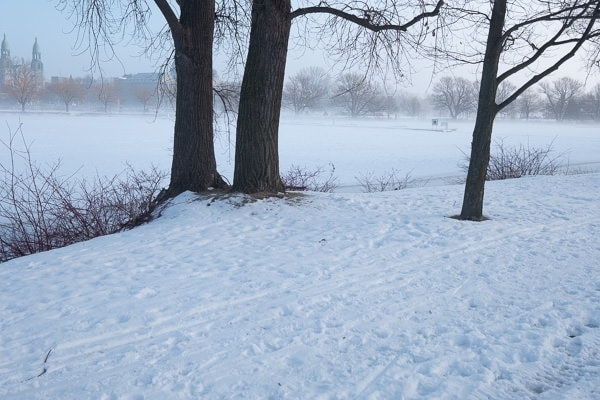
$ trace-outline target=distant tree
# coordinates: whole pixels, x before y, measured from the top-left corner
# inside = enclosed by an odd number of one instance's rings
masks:
[[[315,109],[318,105],[327,95],[329,91],[329,81],[326,71],[320,67],[307,67],[291,77],[284,87],[283,96],[284,104],[288,105],[296,113],[300,113],[308,109]]]
[[[585,99],[585,103],[584,107],[588,116],[595,121],[600,121],[600,83],[598,83],[586,94]]]
[[[499,103],[503,102],[506,99],[515,91],[517,86],[508,81],[502,81],[498,86],[496,97],[496,102]],[[513,117],[517,112],[517,102],[512,102],[500,111],[501,114],[506,117]]]
[[[134,88],[133,88],[132,92],[135,97],[143,106],[143,111],[146,112],[148,108],[148,105],[151,99],[155,97],[157,92],[156,89],[152,89],[146,86],[139,86]]]
[[[215,136],[227,139],[228,145],[228,161],[231,161],[231,150],[234,146],[231,133],[235,131],[235,125],[240,95],[240,84],[237,82],[231,82],[217,81],[213,83],[213,91],[214,105],[213,112],[215,131]]]
[[[397,100],[394,96],[390,95],[386,95],[388,96],[382,96],[381,103],[382,107],[382,111],[386,113],[389,119],[392,115],[396,116],[399,110],[399,105]]]
[[[380,95],[382,91],[379,85],[368,80],[364,75],[357,73],[345,73],[339,77],[335,93],[333,97],[334,103],[342,107],[350,116],[355,117],[363,116],[372,113],[385,110],[385,96]]]
[[[570,77],[563,77],[563,78],[556,80],[551,84],[547,82],[541,82],[540,84],[541,92],[545,95],[548,114],[557,120],[560,121],[566,118],[568,114],[569,108],[573,103],[577,95],[580,94],[583,87],[582,83]]]
[[[53,93],[65,106],[65,111],[68,112],[71,105],[77,100],[81,100],[85,93],[85,89],[80,79],[67,78],[59,78],[49,83],[47,87],[49,91]]]
[[[456,119],[458,116],[463,115],[474,110],[476,102],[476,88],[474,83],[462,77],[458,77],[444,76],[433,86],[432,99],[433,105],[439,110],[446,110],[452,119]]]
[[[540,97],[536,92],[530,89],[521,94],[517,100],[517,105],[521,118],[529,119],[533,113],[535,113],[542,108],[542,101]]]
[[[15,63],[16,66],[12,69],[12,72],[8,86],[8,90],[10,94],[21,106],[21,111],[25,111],[26,105],[30,104],[40,97],[42,89],[39,77],[31,68],[28,64],[24,63],[18,64]]]
[[[103,104],[104,108],[104,112],[107,113],[109,104],[118,103],[120,96],[120,88],[118,84],[114,82],[103,82],[95,86],[96,91],[98,100]]]
[[[416,95],[409,93],[403,93],[398,96],[397,105],[398,103],[398,110],[406,115],[413,117],[420,115],[422,113],[423,105],[421,99]]]
[[[176,108],[177,88],[177,78],[175,72],[171,71],[172,72],[165,72],[160,75],[158,87],[157,86],[158,104],[160,105],[168,102],[172,108]]]
[[[240,84],[237,82],[230,82],[218,81],[213,84],[214,104],[215,134],[226,134],[230,145],[232,145],[231,140],[231,134],[235,129],[235,118],[239,106],[240,90]]]

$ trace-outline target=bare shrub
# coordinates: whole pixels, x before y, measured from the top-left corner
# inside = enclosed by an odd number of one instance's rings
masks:
[[[524,176],[545,175],[556,175],[560,170],[561,166],[560,161],[563,156],[562,154],[554,155],[553,142],[543,147],[533,147],[529,145],[509,146],[505,145],[503,141],[499,140],[494,143],[494,149],[490,155],[490,159],[486,175],[486,180],[490,181],[517,178]],[[468,171],[469,159],[467,155],[461,168]]]
[[[293,164],[290,168],[281,178],[284,185],[287,190],[307,191],[326,192],[333,192],[337,187],[337,180],[334,175],[335,171],[335,164],[329,163],[330,168],[327,172],[322,166],[314,170],[309,170],[305,167],[301,167]],[[323,178],[323,174],[329,174]]]
[[[403,176],[398,170],[392,169],[391,171],[379,176],[375,176],[372,172],[355,178],[362,187],[364,191],[368,193],[388,191],[401,190],[406,188],[414,182],[409,172]]]
[[[60,176],[60,161],[44,167],[32,161],[30,150],[19,127],[15,133],[11,131],[7,142],[0,140],[1,144],[8,150],[9,158],[7,165],[0,163],[0,262],[13,258],[64,246],[77,242],[112,233],[138,225],[150,219],[156,207],[154,199],[167,175],[154,167],[149,171],[136,171],[130,166],[123,172],[110,178],[97,176],[91,182],[71,176]],[[20,144],[15,143],[20,138]]]

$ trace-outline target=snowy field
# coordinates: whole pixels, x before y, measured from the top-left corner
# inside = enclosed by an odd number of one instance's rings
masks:
[[[431,119],[384,119],[360,120],[319,116],[314,118],[287,116],[282,119],[280,134],[280,169],[283,174],[293,165],[309,170],[324,169],[324,178],[333,164],[340,191],[351,192],[362,191],[357,179],[368,175],[378,177],[396,170],[402,176],[408,174],[421,184],[455,183],[463,179],[464,173],[459,166],[470,149],[473,121],[447,121],[449,132],[432,130]],[[172,150],[173,116],[136,115],[114,115],[19,113],[0,113],[0,139],[7,140],[9,129],[13,132],[20,126],[36,160],[53,163],[60,158],[64,174],[76,172],[81,176],[112,175],[124,170],[127,162],[138,168],[149,168],[154,165],[167,172],[170,168]],[[570,169],[593,171],[600,171],[600,125],[587,123],[565,124],[552,121],[520,121],[498,120],[495,126],[494,141],[502,140],[507,146],[520,144],[542,147],[550,145]],[[233,173],[235,130],[229,135],[221,133],[216,136],[216,149],[219,172],[232,182]],[[0,162],[7,162],[7,153],[0,150]]]
[[[599,125],[499,121],[494,136],[514,144],[552,145],[575,168],[589,173],[491,182],[486,185],[485,214],[492,219],[483,223],[462,222],[447,217],[460,211],[463,186],[452,184],[464,174],[457,165],[469,147],[472,121],[449,122],[450,132],[433,132],[430,120],[349,120],[322,117],[312,121],[290,117],[281,122],[281,162],[283,172],[292,164],[313,168],[334,163],[341,190],[334,194],[313,193],[253,202],[241,195],[212,199],[187,193],[173,200],[160,218],[140,228],[0,264],[0,399],[600,399],[600,129]],[[50,163],[61,157],[64,172],[114,174],[127,163],[144,168],[152,164],[169,169],[173,120],[165,117],[16,114],[0,114],[7,128],[0,135],[4,139],[20,122],[35,159]],[[427,186],[385,193],[362,193],[354,178],[368,172],[378,175],[394,168],[429,182]],[[225,135],[217,143],[220,171],[231,177],[233,154]]]

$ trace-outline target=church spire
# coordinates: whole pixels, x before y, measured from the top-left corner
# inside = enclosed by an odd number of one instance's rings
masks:
[[[32,60],[41,60],[41,54],[37,40],[37,36],[35,39],[35,42],[33,46],[32,55]]]
[[[40,83],[43,79],[43,64],[41,58],[41,54],[38,42],[36,36],[32,51],[32,55],[31,68],[40,81]]]
[[[8,43],[6,39],[6,35],[4,33],[4,35],[0,50],[0,56],[3,58],[7,57],[8,59],[10,56],[10,49]]]

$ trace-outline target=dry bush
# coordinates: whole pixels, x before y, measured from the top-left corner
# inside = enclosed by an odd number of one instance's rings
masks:
[[[29,147],[26,143],[19,127],[15,133],[11,131],[7,142],[0,140],[1,144],[8,150],[9,158],[7,165],[0,163],[0,262],[13,258],[64,246],[77,242],[112,233],[141,224],[150,218],[156,206],[154,199],[167,175],[153,167],[150,171],[136,171],[130,166],[123,172],[111,178],[97,176],[91,181],[60,175],[60,162],[44,167],[32,161]]]
[[[503,141],[499,140],[494,143],[494,148],[491,154],[487,171],[486,180],[500,180],[518,178],[523,176],[546,175],[556,175],[561,169],[560,159],[564,158],[562,154],[554,155],[553,142],[544,147],[533,147],[528,145],[510,146],[505,145]],[[462,168],[468,172],[469,157],[466,155]]]
[[[379,176],[374,176],[373,172],[355,178],[362,187],[364,192],[368,193],[388,191],[401,190],[406,188],[414,182],[409,172],[403,176],[398,170],[392,169],[391,171]]]
[[[323,175],[327,173],[327,172],[322,166],[314,170],[309,170],[305,167],[301,167],[293,164],[290,168],[281,178],[286,190],[306,191],[327,192],[333,192],[337,187],[337,180],[334,175],[335,171],[335,167],[331,162],[327,177],[323,178]]]

